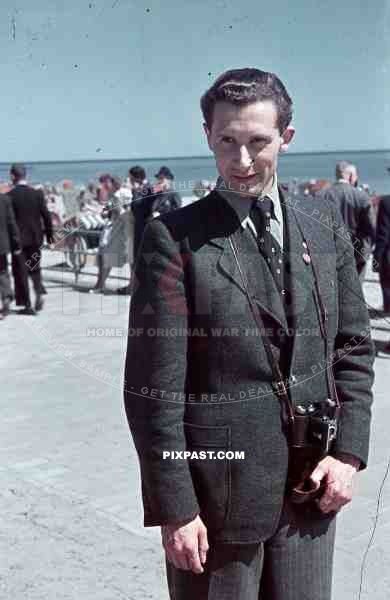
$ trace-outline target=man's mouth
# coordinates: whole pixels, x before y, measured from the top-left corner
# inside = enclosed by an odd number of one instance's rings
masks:
[[[237,180],[244,182],[249,181],[255,178],[256,176],[256,174],[246,175],[239,175],[233,174],[232,177]]]

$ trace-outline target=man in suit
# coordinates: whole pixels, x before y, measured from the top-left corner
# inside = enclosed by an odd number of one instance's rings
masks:
[[[166,166],[162,166],[156,174],[155,176],[157,180],[155,187],[155,195],[152,207],[152,217],[154,218],[180,208],[182,204],[182,200],[180,194],[173,189],[173,184],[174,176],[170,169]]]
[[[129,170],[129,176],[133,194],[131,205],[131,210],[134,216],[135,221],[134,238],[133,255],[135,260],[138,252],[145,226],[151,216],[151,211],[154,199],[154,193],[147,179],[145,171],[141,166],[136,165]]]
[[[42,190],[36,190],[28,185],[26,179],[26,167],[22,164],[13,164],[10,170],[13,187],[8,193],[11,198],[17,224],[20,232],[22,248],[22,255],[13,258],[13,268],[15,287],[16,304],[24,307],[20,314],[34,314],[42,309],[44,304],[42,297],[46,292],[41,279],[41,249],[45,234],[48,245],[52,243],[53,234],[51,217]],[[35,305],[33,309],[29,289],[29,275],[31,278],[35,294]]]
[[[21,254],[20,238],[13,211],[11,202],[8,196],[0,193],[0,299],[2,303],[2,308],[0,312],[0,320],[3,320],[9,313],[9,306],[13,296],[11,289],[8,268],[7,255],[10,253],[17,255]]]
[[[334,202],[338,209],[341,213],[350,233],[355,253],[356,266],[362,282],[364,281],[367,259],[373,245],[375,236],[373,211],[368,194],[358,187],[358,175],[356,166],[346,161],[342,161],[336,164],[336,182],[332,186],[325,189],[322,193],[322,197],[330,201]]]
[[[373,348],[369,333],[369,321],[349,240],[341,234],[345,226],[332,204],[314,199],[288,198],[277,184],[278,153],[286,151],[293,137],[291,99],[281,81],[273,74],[247,67],[222,73],[201,100],[208,145],[214,154],[220,178],[217,188],[198,202],[154,220],[146,228],[136,266],[131,303],[125,377],[125,410],[140,462],[145,526],[161,526],[170,595],[174,600],[256,600],[260,597],[273,600],[330,599],[336,512],[351,499],[354,474],[367,463],[371,401]],[[316,462],[302,462],[292,444],[292,425],[322,402],[328,406],[337,406],[337,397],[341,406],[337,437]],[[294,488],[297,473],[317,497],[297,505],[306,488]],[[314,429],[314,419],[309,427],[315,444],[325,436]]]
[[[130,206],[131,213],[129,217],[134,219],[133,241],[133,261],[135,261],[142,238],[143,233],[145,226],[151,215],[151,211],[154,200],[154,193],[147,179],[145,170],[142,166],[136,165],[129,169],[129,180],[132,193],[132,198]],[[125,286],[117,289],[118,295],[129,295],[131,292],[131,285],[130,282]],[[134,263],[129,266],[133,267]]]
[[[375,271],[379,273],[383,297],[383,311],[385,316],[390,316],[390,196],[383,196],[380,201],[377,218],[377,225],[373,267]]]

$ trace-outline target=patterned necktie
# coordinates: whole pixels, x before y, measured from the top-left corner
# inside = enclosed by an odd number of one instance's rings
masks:
[[[271,222],[273,207],[272,200],[267,196],[262,199],[256,199],[253,203],[249,215],[258,233],[257,242],[260,253],[264,256],[277,285],[282,286],[282,250],[279,243],[271,233]]]

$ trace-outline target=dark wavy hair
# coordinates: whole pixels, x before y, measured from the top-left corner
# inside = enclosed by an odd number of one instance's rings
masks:
[[[13,163],[10,169],[10,173],[12,177],[13,177],[17,180],[24,179],[26,176],[26,168],[24,164],[20,163]]]
[[[137,181],[141,182],[141,183],[145,180],[146,176],[146,174],[145,170],[142,166],[138,165],[135,165],[129,169],[129,175],[130,175]]]
[[[229,70],[220,75],[209,89],[203,95],[201,99],[201,108],[206,125],[211,129],[215,104],[220,101],[227,102],[238,105],[243,105],[258,101],[270,100],[274,102],[277,112],[277,126],[281,134],[291,122],[293,111],[293,106],[292,101],[284,85],[281,81],[275,74],[254,68],[237,69]]]

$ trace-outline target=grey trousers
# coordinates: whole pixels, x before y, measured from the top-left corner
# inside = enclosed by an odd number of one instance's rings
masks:
[[[316,508],[297,507],[286,502],[276,531],[270,539],[258,544],[232,544],[210,545],[209,551],[204,573],[200,575],[178,569],[167,562],[167,577],[170,596],[171,600],[331,600],[331,594],[333,555],[336,520],[334,516],[325,516]]]

